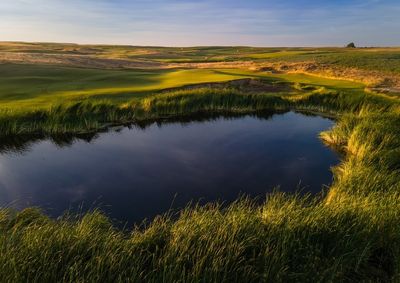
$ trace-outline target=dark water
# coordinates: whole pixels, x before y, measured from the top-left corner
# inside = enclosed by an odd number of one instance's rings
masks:
[[[300,187],[306,192],[320,192],[322,185],[331,183],[330,167],[338,162],[338,156],[318,140],[318,133],[332,126],[333,122],[328,119],[289,112],[284,114],[232,117],[219,117],[206,121],[178,122],[161,124],[153,123],[144,128],[134,127],[130,129],[126,128],[99,134],[89,142],[84,140],[66,140],[6,141],[0,147],[0,204],[20,208],[28,206],[40,206],[50,215],[57,216],[67,209],[75,210],[79,207],[84,210],[99,206],[113,218],[119,221],[133,223],[166,211],[171,207],[176,208],[184,206],[190,201],[232,201],[242,194],[262,197],[278,185],[282,191],[293,192]]]

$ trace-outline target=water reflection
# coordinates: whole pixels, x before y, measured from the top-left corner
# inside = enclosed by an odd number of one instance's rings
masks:
[[[164,212],[171,207],[177,208],[185,206],[191,200],[204,202],[218,200],[230,202],[242,194],[262,197],[278,185],[285,191],[295,191],[300,181],[305,191],[318,192],[323,184],[330,184],[332,176],[329,168],[338,162],[338,156],[322,144],[317,136],[319,132],[332,126],[333,122],[327,119],[290,112],[282,114],[265,113],[254,115],[222,115],[187,117],[183,119],[151,121],[146,123],[115,127],[107,132],[96,134],[64,137],[36,137],[16,138],[2,141],[0,159],[0,205],[12,205],[18,208],[34,205],[43,207],[50,215],[57,216],[67,209],[89,209],[99,205],[115,219],[132,223]]]
[[[162,119],[146,120],[110,127],[102,131],[93,133],[75,134],[65,134],[45,136],[40,134],[32,135],[22,135],[3,137],[0,141],[0,154],[13,153],[18,154],[22,154],[29,151],[32,145],[43,140],[49,140],[59,147],[67,147],[78,141],[82,141],[90,143],[100,136],[98,134],[111,131],[118,132],[125,128],[138,130],[139,129],[143,130],[155,124],[159,127],[170,124],[179,124],[184,126],[194,122],[211,122],[221,118],[228,120],[243,117],[243,114],[239,113],[222,113],[199,113],[176,117],[170,117]],[[283,111],[279,112],[275,111],[263,111],[246,115],[262,120],[269,120],[273,115],[286,113],[289,111]],[[309,115],[316,116],[311,114],[306,114]]]

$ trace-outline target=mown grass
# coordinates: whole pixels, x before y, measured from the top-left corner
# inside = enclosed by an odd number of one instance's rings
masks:
[[[266,80],[279,80],[283,82],[297,82],[339,89],[347,89],[351,88],[363,91],[364,85],[352,82],[336,80],[329,80],[312,76],[296,74],[286,74],[272,75],[267,73],[236,69],[184,69],[162,70],[106,70],[64,67],[60,66],[4,64],[0,64],[0,110],[27,111],[48,109],[57,104],[73,103],[91,100],[102,100],[106,99],[115,104],[126,103],[133,99],[140,99],[162,90],[181,87],[187,85],[216,82],[221,82],[246,78],[254,78]]]
[[[233,88],[204,88],[177,90],[125,101],[101,100],[72,101],[48,108],[39,108],[28,111],[15,109],[5,110],[0,114],[0,132],[4,135],[19,135],[35,133],[46,136],[62,133],[78,133],[95,131],[111,123],[120,123],[184,115],[201,112],[254,112],[264,110],[285,110],[290,109],[316,112],[335,116],[338,122],[334,128],[320,135],[324,141],[344,152],[345,156],[341,164],[333,169],[334,181],[329,190],[317,197],[287,195],[277,192],[268,196],[265,204],[257,205],[246,198],[226,207],[215,204],[187,208],[176,215],[171,213],[130,231],[115,230],[109,219],[97,211],[80,216],[67,215],[58,219],[50,219],[34,208],[18,212],[7,209],[0,209],[0,277],[6,282],[316,282],[400,282],[400,106],[398,100],[371,93],[365,93],[355,85],[313,81],[308,84],[299,76],[295,84],[296,92],[287,94],[265,92],[249,93]]]
[[[81,101],[89,99],[101,99],[105,97],[111,101],[117,102],[126,101],[133,98],[139,98],[163,89],[174,88],[189,84],[225,81],[246,77],[246,72],[242,74],[238,73],[227,74],[221,73],[216,70],[197,69],[189,70],[106,70],[59,67],[40,65],[27,65],[5,64],[0,66],[0,98],[1,108],[31,110],[35,108],[48,108],[55,104]]]

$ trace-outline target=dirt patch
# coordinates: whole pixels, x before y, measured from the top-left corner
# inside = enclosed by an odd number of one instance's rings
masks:
[[[258,70],[260,71],[269,73],[274,74],[278,74],[283,72],[279,71],[273,67],[268,66],[266,67],[262,67]]]
[[[177,88],[172,88],[161,91],[164,92],[168,92],[180,90],[189,90],[205,88],[218,89],[235,89],[240,91],[244,93],[276,93],[291,92],[295,90],[290,83],[288,83],[277,81],[276,82],[257,79],[245,78],[247,79],[241,79],[224,82],[205,83],[189,85]]]

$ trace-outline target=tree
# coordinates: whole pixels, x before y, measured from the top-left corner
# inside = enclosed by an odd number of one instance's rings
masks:
[[[355,42],[352,42],[346,45],[348,46],[345,47],[350,48],[356,48],[355,44],[353,43]]]

